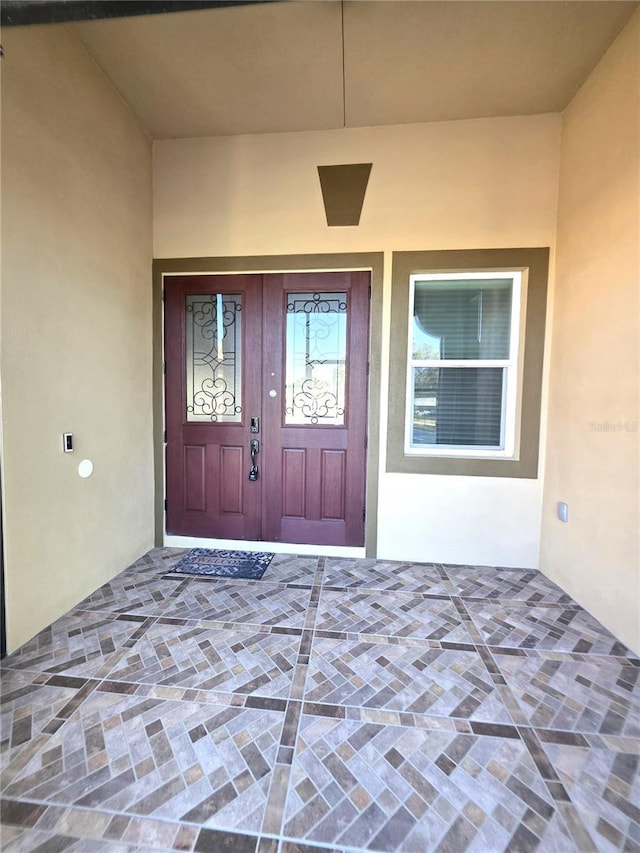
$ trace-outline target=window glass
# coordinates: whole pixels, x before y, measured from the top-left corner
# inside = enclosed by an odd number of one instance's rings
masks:
[[[502,448],[502,422],[504,379],[504,368],[417,368],[413,367],[413,408],[411,426],[411,447],[423,448],[436,445],[455,447],[475,447]]]
[[[409,352],[406,433],[406,450],[410,453],[449,453],[508,454],[514,446],[520,273],[476,273],[411,276],[411,314]]]
[[[494,280],[453,281],[449,280],[416,281],[414,295],[413,358],[470,359],[509,358],[510,343],[511,309],[513,280],[498,279]]]
[[[289,293],[287,297],[285,401],[285,424],[290,425],[307,424],[340,426],[345,424],[345,393],[348,296],[346,292],[317,292],[313,293]]]
[[[242,298],[240,294],[188,294],[185,298],[185,324],[186,422],[210,422],[237,423],[241,421],[242,406],[241,359],[241,320]]]

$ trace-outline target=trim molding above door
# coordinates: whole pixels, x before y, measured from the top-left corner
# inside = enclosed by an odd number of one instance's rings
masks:
[[[160,547],[164,542],[164,509],[165,487],[164,450],[164,363],[163,320],[163,275],[168,274],[195,274],[257,272],[261,273],[351,270],[370,270],[371,276],[369,395],[367,416],[368,426],[365,544],[367,557],[375,557],[377,546],[377,518],[380,440],[379,429],[381,364],[383,269],[384,256],[382,252],[235,257],[171,258],[153,260],[153,382],[155,501],[155,544]]]

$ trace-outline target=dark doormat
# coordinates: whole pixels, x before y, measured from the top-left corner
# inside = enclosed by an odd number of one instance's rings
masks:
[[[178,578],[188,576],[240,579],[260,579],[274,556],[272,553],[258,553],[230,550],[214,550],[197,548],[191,550],[163,577],[172,578]]]

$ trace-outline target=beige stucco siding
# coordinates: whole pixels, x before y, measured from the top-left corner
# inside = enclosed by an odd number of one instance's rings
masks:
[[[563,119],[556,279],[546,475],[542,531],[541,567],[634,650],[640,653],[640,562],[639,558],[640,446],[639,376],[640,209],[640,15],[638,11],[572,102]],[[557,521],[556,510],[558,500],[569,503],[569,523]]]
[[[19,646],[144,552],[152,544],[151,343],[151,143],[71,31],[61,26],[10,29],[3,33],[2,130],[2,382],[4,516],[8,649]],[[82,458],[90,458],[95,465],[92,477],[82,480],[76,471]],[[76,451],[62,454],[62,432],[74,432]]]

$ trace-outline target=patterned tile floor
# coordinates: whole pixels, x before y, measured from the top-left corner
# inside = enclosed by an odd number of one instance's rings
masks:
[[[156,548],[2,662],[2,851],[87,851],[204,851],[242,853],[412,853],[476,851],[640,851],[640,661],[555,585],[535,571],[277,555],[260,582],[163,578],[183,552]]]

